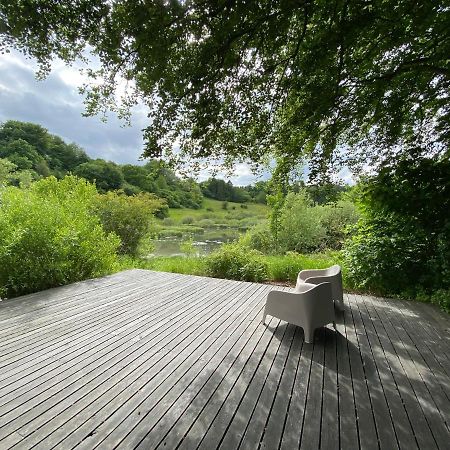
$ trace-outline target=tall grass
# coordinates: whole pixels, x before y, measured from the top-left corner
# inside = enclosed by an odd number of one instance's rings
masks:
[[[146,259],[142,258],[135,258],[128,256],[124,256],[120,258],[120,270],[124,270],[136,268],[158,271],[194,275],[206,275],[206,261],[204,257],[186,257],[182,256],[166,257],[158,257]]]
[[[293,254],[264,256],[268,264],[268,276],[271,281],[285,281],[295,283],[299,272],[305,269],[320,269],[329,267],[340,262],[340,255],[338,252],[328,253],[309,254],[305,255],[301,254]]]
[[[307,254],[309,255],[296,254],[261,256],[262,260],[268,264],[267,281],[295,283],[299,272],[305,269],[316,269],[325,268],[335,264],[343,264],[340,252],[329,252],[329,253]],[[120,264],[121,270],[135,268],[139,268],[158,271],[207,276],[208,272],[207,257],[201,257],[191,256],[157,257],[146,259],[134,258],[127,256],[120,258]],[[344,286],[348,287],[345,268],[343,266]]]

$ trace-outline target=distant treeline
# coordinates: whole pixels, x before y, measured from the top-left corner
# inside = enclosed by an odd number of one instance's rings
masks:
[[[119,165],[114,162],[90,158],[82,148],[74,143],[67,144],[62,138],[51,134],[42,126],[31,123],[10,120],[0,125],[0,157],[14,164],[13,172],[17,175],[16,184],[26,176],[32,180],[53,175],[60,179],[69,173],[82,177],[96,184],[98,191],[104,192],[122,189],[128,195],[144,192],[152,193],[167,200],[168,207],[177,208],[184,207],[197,209],[201,207],[203,196],[224,201],[246,202],[250,201],[265,202],[267,182],[260,182],[253,186],[235,187],[232,183],[212,178],[205,182],[198,184],[195,180],[178,178],[162,161],[152,160],[142,166],[129,164]]]
[[[186,207],[196,209],[201,208],[203,197],[224,201],[243,203],[248,202],[265,203],[270,187],[269,181],[260,181],[244,187],[235,186],[229,181],[213,178],[198,184],[194,179],[180,178],[161,161],[153,160],[142,166],[129,164],[121,165],[101,159],[91,159],[82,148],[74,143],[67,144],[61,137],[51,134],[42,126],[32,123],[9,120],[0,125],[0,158],[13,164],[13,171],[10,167],[7,172],[13,174],[10,184],[19,184],[25,180],[35,180],[52,175],[59,179],[70,173],[94,182],[99,192],[103,193],[116,190],[123,190],[128,196],[143,192],[152,193],[166,200],[169,207],[174,208]],[[306,188],[315,204],[321,204],[336,200],[345,187],[330,184],[323,186],[306,186],[302,181],[290,188],[295,192]]]

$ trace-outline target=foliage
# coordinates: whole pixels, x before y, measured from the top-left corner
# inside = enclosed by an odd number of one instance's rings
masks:
[[[97,188],[100,192],[106,192],[112,190],[116,190],[122,187],[124,180],[122,172],[119,166],[112,162],[105,161],[101,159],[97,159],[92,161],[86,162],[80,165],[74,170],[74,174],[87,180],[95,184]]]
[[[293,192],[300,192],[301,190],[305,190],[311,198],[314,204],[325,205],[331,203],[335,203],[341,198],[343,194],[349,190],[349,187],[331,183],[327,183],[312,185],[306,185],[303,183],[298,183],[292,187]]]
[[[321,243],[326,239],[326,231],[320,220],[320,211],[316,208],[312,207],[312,203],[308,195],[304,192],[298,194],[290,193],[286,196],[285,201],[280,216],[278,235],[278,239],[279,247],[284,251],[309,252],[317,250],[321,247]]]
[[[255,250],[251,250],[236,243],[224,244],[216,251],[209,256],[206,261],[207,274],[214,277],[250,281],[264,281],[267,277],[267,265],[261,253]]]
[[[358,224],[357,232],[346,248],[350,275],[356,286],[387,294],[404,294],[410,297],[415,297],[417,293],[423,291],[430,295],[434,291],[450,288],[450,217],[448,213],[450,209],[450,159],[404,159],[392,167],[385,167],[379,175],[367,181],[361,190],[361,203],[363,214]]]
[[[177,237],[190,236],[193,234],[201,234],[205,232],[204,228],[190,225],[185,225],[183,226],[173,226],[161,229],[157,233],[159,238],[170,237]]]
[[[260,161],[272,150],[296,160],[301,153],[313,154],[316,170],[324,169],[334,157],[342,156],[347,162],[358,153],[367,161],[395,156],[400,149],[406,154],[414,144],[421,143],[421,154],[437,151],[445,152],[450,140],[448,91],[450,74],[450,41],[447,35],[450,11],[445,2],[408,0],[313,2],[282,1],[222,2],[200,0],[164,2],[141,2],[99,0],[74,2],[69,9],[65,3],[45,0],[3,0],[0,5],[1,29],[0,48],[14,47],[36,58],[43,73],[49,72],[53,57],[70,63],[90,48],[100,62],[100,71],[91,70],[92,86],[87,88],[87,114],[95,114],[107,108],[117,109],[125,118],[128,109],[139,99],[147,103],[150,113],[149,125],[145,131],[147,156],[160,156],[165,152],[178,159],[187,153],[191,156]],[[121,104],[115,105],[116,90],[122,79],[133,80]],[[341,154],[339,144],[352,144],[353,154]],[[183,153],[172,152],[179,142]]]
[[[90,160],[85,152],[75,144],[67,144],[59,137],[51,134],[44,128],[39,125],[31,123],[9,120],[0,125],[0,157],[7,158],[11,161],[16,164],[19,169],[29,169],[41,176],[55,175],[59,178],[63,177],[67,172],[72,171],[79,165]]]
[[[306,189],[296,193],[291,192],[285,197],[280,193],[268,197],[268,201],[272,208],[269,226],[261,224],[249,230],[243,240],[245,244],[266,254],[284,253],[290,251],[307,253],[321,251],[325,249],[336,250],[341,249],[349,228],[356,222],[358,217],[355,206],[352,202],[340,200],[333,204],[319,205],[314,205]]]
[[[2,158],[0,158],[0,187],[9,184],[12,174],[12,173],[16,168],[17,166],[13,163],[6,159]]]
[[[267,275],[265,279],[278,282],[288,282],[294,285],[299,271],[305,269],[325,268],[337,264],[343,265],[342,255],[338,252],[321,254],[305,255],[290,253],[286,255],[266,256],[261,256],[267,265]],[[204,276],[210,274],[209,267],[209,257],[183,256],[145,258],[137,258],[126,255],[120,257],[120,265],[122,270],[134,268],[138,268]],[[344,279],[344,286],[346,286],[346,273],[344,269],[343,273]]]
[[[331,267],[333,264],[340,264],[343,270],[344,286],[347,282],[346,273],[344,261],[340,252],[331,252],[311,254],[300,254],[293,252],[289,252],[284,255],[274,255],[266,256],[265,259],[268,265],[268,275],[270,280],[277,281],[287,281],[294,284],[296,283],[298,274],[301,270],[308,269],[319,269]]]
[[[196,254],[197,250],[195,246],[194,245],[193,240],[194,239],[190,238],[181,242],[180,247],[181,252],[185,254],[185,255],[192,256]]]
[[[219,197],[226,191],[226,197],[235,201],[248,201],[252,199],[261,203],[261,193],[265,199],[264,190],[267,182],[258,182],[254,186],[236,187],[230,182],[213,179],[200,185],[190,178],[180,178],[162,161],[152,160],[142,166],[128,164],[120,165],[100,159],[91,160],[83,150],[74,143],[67,144],[59,137],[51,134],[44,128],[35,124],[10,120],[0,125],[0,159],[6,159],[15,165],[9,183],[14,185],[27,184],[32,180],[52,175],[61,178],[70,172],[82,177],[94,183],[101,192],[120,189],[130,196],[143,192],[153,193],[167,201],[167,207],[157,211],[157,217],[162,218],[168,216],[168,208],[181,208],[200,209],[204,200],[202,190],[210,181],[225,189],[222,193],[219,187],[216,193]]]
[[[251,200],[251,196],[245,188],[237,187],[232,185],[231,181],[225,182],[224,180],[213,178],[211,178],[206,181],[201,183],[200,184],[201,189],[204,196],[210,198],[218,200],[234,202],[240,203],[247,202]],[[256,190],[256,186],[252,189]]]
[[[357,221],[359,216],[354,203],[347,200],[340,200],[335,203],[315,207],[319,212],[320,222],[325,230],[325,237],[322,246],[328,249],[337,250],[342,249],[344,242],[353,226]]]
[[[266,204],[267,199],[266,198],[269,191],[269,181],[258,181],[253,185],[245,186],[244,188],[248,193],[251,197],[253,201],[257,203]],[[243,208],[247,205],[242,205]]]
[[[202,257],[190,256],[159,257],[151,258],[138,258],[127,255],[122,255],[119,260],[120,270],[124,270],[136,268],[159,271],[204,276],[206,275],[206,258]]]
[[[249,248],[257,250],[265,254],[272,254],[277,252],[277,245],[274,237],[271,231],[266,223],[260,223],[252,228],[243,235],[241,237],[239,241],[242,245],[246,246]]]
[[[128,164],[122,166],[122,171],[126,182],[132,186],[135,186],[138,190],[146,192],[152,192],[161,197],[166,199],[169,207],[174,208],[179,208],[184,207],[196,209],[200,208],[203,200],[203,196],[199,186],[193,179],[180,179],[161,161],[154,160],[143,166],[137,166]]]
[[[448,313],[450,313],[450,289],[444,290],[445,289],[440,289],[430,295],[429,301]]]
[[[191,216],[185,216],[184,218],[183,216],[182,223],[185,224],[193,224],[194,222],[194,218]]]
[[[356,234],[346,247],[346,258],[349,268],[349,274],[356,287],[381,294],[394,293],[399,293],[410,288],[423,277],[423,265],[429,243],[426,235],[423,231],[393,215],[387,216],[363,217],[358,224],[358,230]]]
[[[105,274],[114,269],[116,262],[116,250],[119,245],[119,238],[112,234],[106,235],[97,217],[90,212],[97,193],[95,187],[83,180],[71,176],[59,181],[52,177],[34,183],[27,189],[8,187],[0,190],[0,289],[4,295],[10,297],[24,294]]]
[[[125,253],[133,255],[137,254],[140,245],[147,236],[152,233],[153,217],[154,213],[159,210],[164,206],[164,201],[160,199],[152,194],[144,193],[140,193],[134,196],[129,196],[116,192],[109,192],[102,195],[98,195],[94,205],[95,214],[99,217],[104,229],[108,233],[114,233],[121,238],[121,243],[119,249],[120,253]]]

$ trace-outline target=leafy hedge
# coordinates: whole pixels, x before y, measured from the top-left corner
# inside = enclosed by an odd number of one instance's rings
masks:
[[[258,251],[249,249],[236,243],[223,245],[206,259],[206,270],[208,275],[213,277],[257,282],[267,280],[268,266],[262,254]]]
[[[374,178],[368,181],[363,187],[361,195],[362,216],[358,224],[356,233],[346,247],[346,257],[350,278],[354,287],[385,295],[399,295],[403,297],[429,301],[438,304],[442,309],[450,311],[450,159],[440,159],[424,158],[402,160],[393,167],[386,167]]]
[[[84,180],[69,176],[60,181],[53,177],[47,178],[34,183],[27,189],[8,187],[0,189],[0,292],[2,296],[12,297],[105,274],[114,270],[116,266],[116,251],[121,241],[115,234],[106,235],[97,216],[92,214],[92,207],[97,195],[95,187]]]
[[[107,233],[114,233],[122,239],[118,251],[123,254],[136,255],[142,242],[150,235],[154,214],[166,205],[165,200],[160,199],[153,194],[146,193],[142,193],[132,196],[122,195],[117,192],[109,192],[103,195],[98,195],[94,203],[94,213],[99,216],[101,222],[104,228]]]

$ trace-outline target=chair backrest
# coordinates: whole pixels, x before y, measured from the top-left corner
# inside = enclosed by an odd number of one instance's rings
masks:
[[[335,265],[329,268],[334,272],[329,276],[333,276],[334,283],[332,283],[333,293],[333,297],[338,307],[341,311],[344,307],[343,298],[343,284],[341,268],[339,265]]]
[[[328,268],[327,269],[327,275],[332,276],[339,274],[341,272],[341,268],[338,264],[332,266]]]

